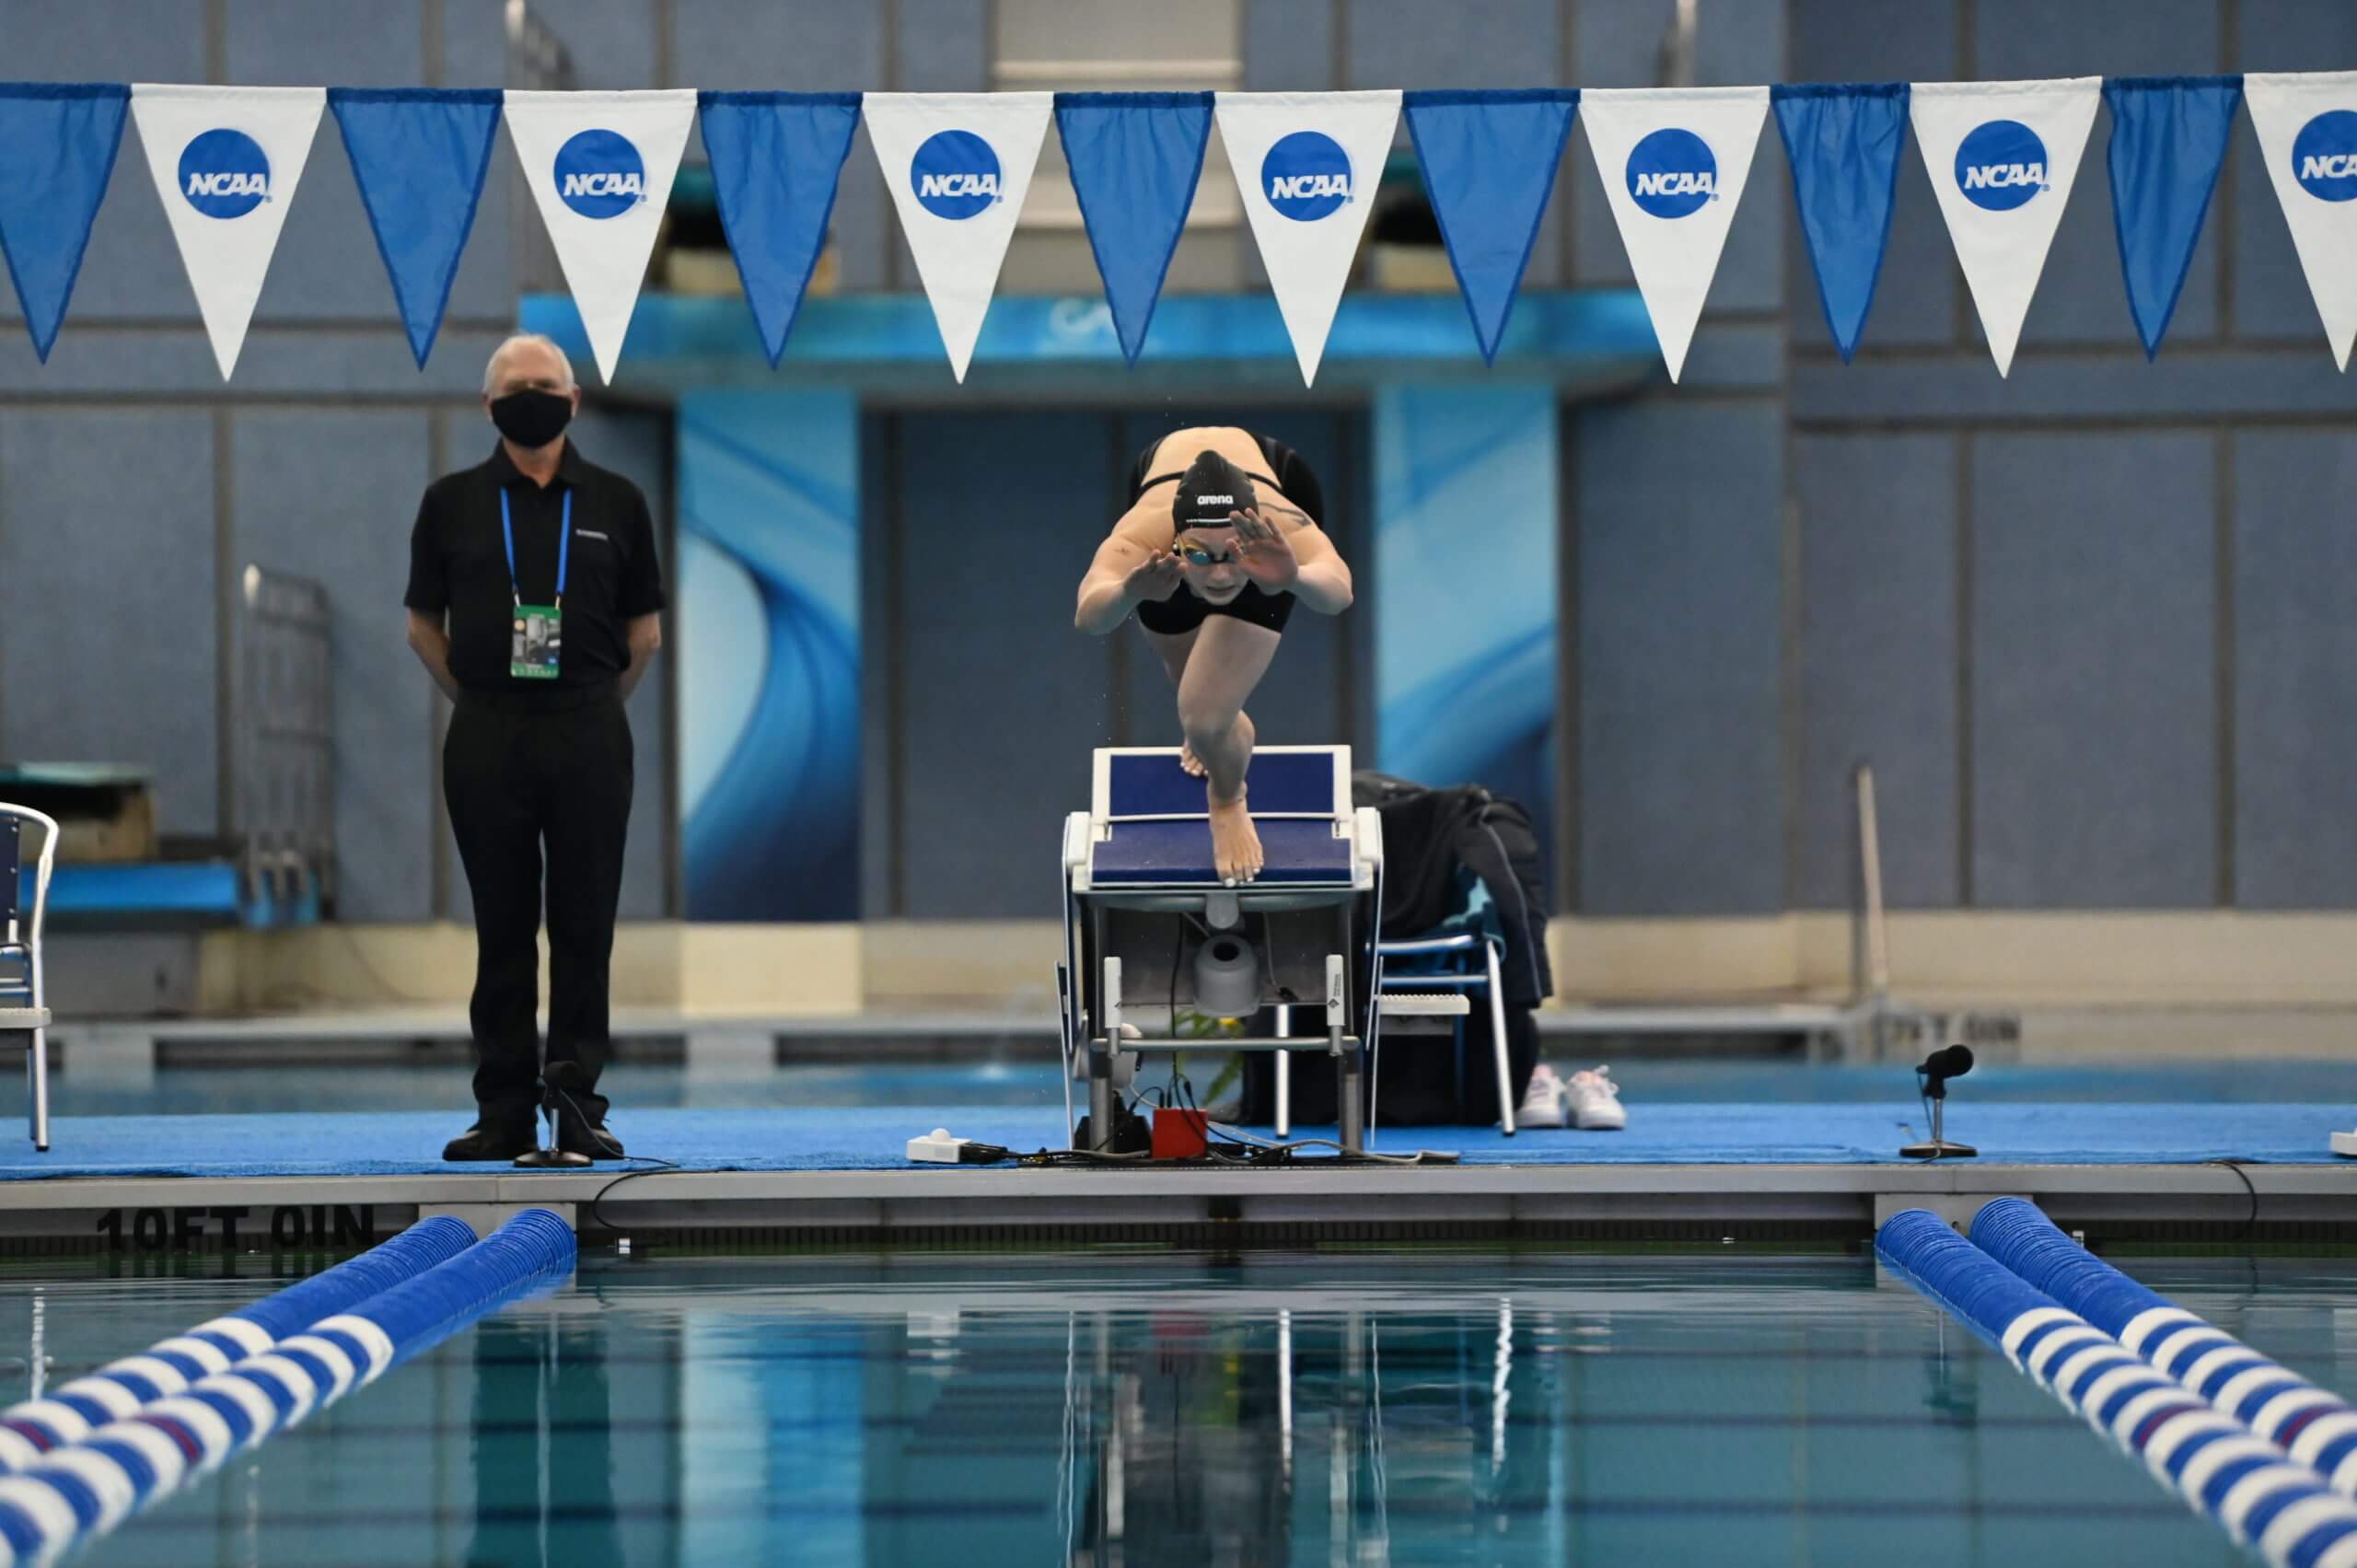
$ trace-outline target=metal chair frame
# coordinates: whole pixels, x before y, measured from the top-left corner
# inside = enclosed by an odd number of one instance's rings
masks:
[[[7,840],[0,862],[6,887],[0,893],[0,960],[13,959],[24,966],[24,979],[12,981],[0,978],[0,1034],[27,1036],[30,1138],[38,1152],[49,1149],[49,1095],[46,1032],[51,1020],[45,999],[42,951],[42,931],[59,835],[58,824],[51,818],[31,808],[0,803],[0,830]],[[36,863],[30,914],[27,921],[21,900],[21,825],[28,821],[38,825],[45,831],[41,850]]]

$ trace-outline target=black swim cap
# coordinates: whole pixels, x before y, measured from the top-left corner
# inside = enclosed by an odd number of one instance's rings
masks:
[[[1190,528],[1225,528],[1232,526],[1231,513],[1253,506],[1257,503],[1253,482],[1248,473],[1213,450],[1202,450],[1179,478],[1173,501],[1174,529],[1181,531]]]

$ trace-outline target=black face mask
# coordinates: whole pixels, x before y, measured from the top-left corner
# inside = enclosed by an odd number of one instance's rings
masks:
[[[540,389],[526,389],[492,401],[490,407],[492,420],[501,435],[519,447],[531,450],[547,446],[564,431],[574,412],[570,397]]]

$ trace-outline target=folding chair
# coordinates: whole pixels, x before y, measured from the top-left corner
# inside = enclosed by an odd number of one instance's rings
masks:
[[[1469,909],[1423,936],[1379,942],[1378,993],[1453,993],[1487,996],[1502,1132],[1512,1137],[1515,1130],[1504,1004],[1501,978],[1504,938],[1489,911],[1489,899],[1478,878],[1469,877]],[[1289,1060],[1281,1054],[1276,1061],[1276,1134],[1281,1138],[1290,1135]],[[1376,1124],[1377,1086],[1371,1080],[1367,1123],[1371,1132]],[[1462,1047],[1464,1026],[1461,1014],[1451,1026],[1451,1047]],[[1278,1033],[1289,1033],[1289,1008],[1280,1007]]]
[[[0,803],[0,1044],[14,1043],[21,1035],[28,1049],[30,1135],[37,1151],[49,1149],[46,1030],[52,1018],[44,1002],[41,933],[59,830],[52,819],[29,808]],[[29,921],[22,907],[21,830],[26,821],[38,824],[45,833],[36,865]]]

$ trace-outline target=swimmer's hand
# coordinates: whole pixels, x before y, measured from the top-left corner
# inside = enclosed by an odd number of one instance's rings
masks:
[[[1182,582],[1180,563],[1175,552],[1162,549],[1152,553],[1130,571],[1124,581],[1124,594],[1131,602],[1164,601],[1169,598]]]
[[[1293,589],[1301,569],[1292,543],[1282,529],[1256,506],[1232,512],[1231,519],[1237,534],[1237,563],[1254,584],[1269,593]]]

